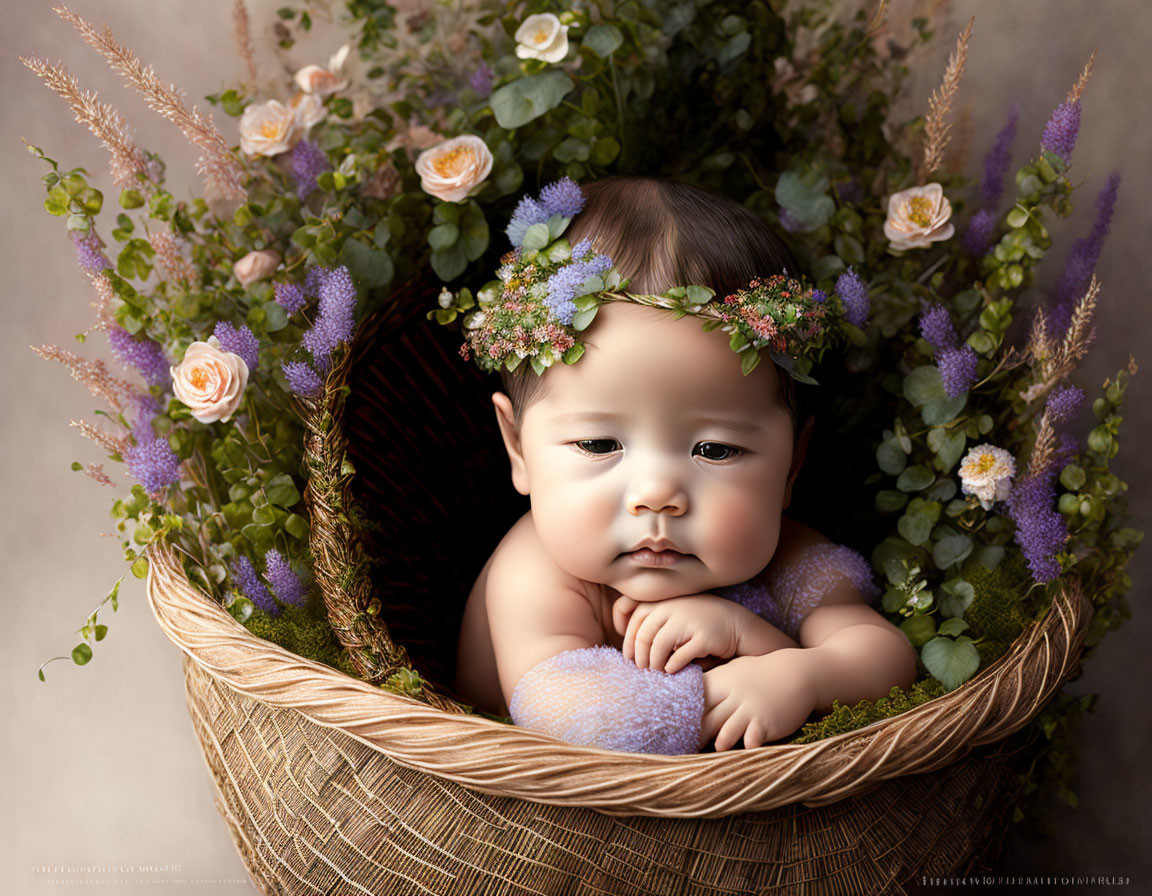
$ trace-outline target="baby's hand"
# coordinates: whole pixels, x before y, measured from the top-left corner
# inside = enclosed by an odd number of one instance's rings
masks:
[[[745,748],[752,748],[783,738],[797,731],[816,707],[815,687],[798,660],[799,649],[778,651],[760,656],[737,657],[704,673],[705,710],[700,737],[705,744],[714,738],[716,752],[728,750],[742,738]]]
[[[671,598],[656,602],[638,602],[625,596],[618,597],[613,606],[613,622],[617,631],[624,636],[622,652],[640,668],[651,668],[671,673],[679,672],[694,659],[711,656],[726,658],[734,656],[738,648],[740,624],[747,611],[734,602],[708,593]]]

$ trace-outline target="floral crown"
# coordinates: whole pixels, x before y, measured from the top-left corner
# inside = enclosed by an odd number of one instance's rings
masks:
[[[537,375],[558,361],[574,364],[585,351],[579,335],[592,323],[602,303],[620,301],[670,310],[677,318],[689,315],[702,318],[704,330],[720,329],[730,334],[730,347],[740,355],[743,373],[749,374],[759,362],[762,349],[797,381],[816,384],[809,372],[832,344],[844,338],[863,345],[862,327],[868,312],[867,288],[851,269],[841,277],[832,296],[784,273],[753,279],[744,287],[716,302],[714,289],[698,285],[678,286],[656,295],[624,292],[629,281],[622,278],[608,256],[593,252],[588,238],[573,246],[562,236],[573,216],[583,208],[585,199],[579,186],[567,177],[545,186],[537,198],[523,196],[506,231],[514,248],[501,257],[496,279],[484,285],[475,296],[465,287],[456,294],[445,288],[439,296],[439,306],[427,316],[445,325],[463,314],[465,340],[460,355],[474,359],[483,371],[515,370],[526,358]]]

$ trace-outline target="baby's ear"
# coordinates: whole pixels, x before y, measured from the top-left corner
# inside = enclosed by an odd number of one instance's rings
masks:
[[[524,496],[529,494],[529,484],[520,435],[515,419],[515,413],[510,399],[505,393],[496,392],[492,397],[501,434],[511,465],[512,482],[517,491]]]
[[[815,424],[815,416],[809,415],[804,422],[795,443],[792,461],[788,475],[782,510],[790,505],[794,483],[803,465],[808,447]]]

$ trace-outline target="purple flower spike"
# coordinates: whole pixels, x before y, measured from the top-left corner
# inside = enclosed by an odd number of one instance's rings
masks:
[[[1060,567],[1055,555],[1063,548],[1068,536],[1066,524],[1062,516],[1055,508],[1056,501],[1054,483],[1056,475],[1056,466],[1050,465],[1045,471],[1022,480],[1015,486],[1008,500],[1009,513],[1016,526],[1015,539],[1024,554],[1035,581],[1047,583],[1059,575]]]
[[[323,388],[323,382],[314,370],[303,362],[284,362],[282,368],[290,389],[294,394],[309,398],[316,397]]]
[[[955,398],[967,392],[977,379],[977,356],[971,346],[965,345],[958,348],[948,349],[938,354],[938,365],[945,390],[949,398]]]
[[[1081,107],[1078,101],[1060,103],[1053,112],[1044,129],[1041,141],[1041,151],[1051,151],[1067,163],[1069,161],[1076,142],[1081,121]]]
[[[542,188],[538,202],[545,214],[545,220],[555,214],[571,218],[581,211],[585,204],[585,198],[579,186],[570,178],[566,176]]]
[[[847,271],[838,277],[835,288],[835,293],[839,296],[844,307],[844,317],[850,323],[858,327],[863,327],[868,317],[870,305],[867,287],[850,266]]]
[[[181,477],[181,462],[166,439],[156,438],[153,434],[151,439],[147,439],[147,434],[152,433],[150,424],[140,429],[146,429],[145,440],[129,448],[126,453],[125,460],[131,473],[141,484],[148,493],[153,495],[161,492],[171,485],[178,483]]]
[[[169,362],[161,345],[146,337],[135,337],[119,326],[112,325],[106,331],[112,351],[123,366],[138,370],[149,385],[162,385],[167,383],[170,377]]]
[[[88,271],[96,273],[113,266],[102,250],[99,239],[96,235],[94,230],[90,228],[89,232],[84,234],[74,230],[70,235],[75,248],[77,261],[81,267]]]
[[[997,224],[997,216],[989,209],[981,209],[974,214],[970,220],[963,238],[963,247],[970,256],[977,257],[983,256],[992,248]]]
[[[819,289],[814,289],[811,296],[812,300],[819,303],[823,303],[827,301],[828,295],[823,291]]]
[[[295,313],[305,306],[307,299],[302,288],[299,284],[274,282],[275,301],[280,305],[290,314]]]
[[[1084,390],[1076,386],[1063,386],[1054,390],[1049,396],[1046,403],[1046,408],[1052,420],[1056,423],[1065,423],[1071,420],[1085,397]]]
[[[1074,241],[1055,289],[1055,301],[1049,322],[1050,329],[1055,334],[1063,334],[1069,324],[1075,305],[1087,290],[1109,229],[1117,197],[1120,177],[1118,172],[1113,172],[1096,198],[1097,215],[1089,236]]]
[[[308,269],[305,279],[304,288],[304,294],[308,297],[314,297],[318,296],[320,286],[326,277],[329,269],[317,266]]]
[[[302,345],[311,352],[320,370],[327,370],[330,356],[337,346],[352,336],[356,298],[356,290],[347,267],[340,266],[333,269],[324,270],[318,280],[317,289],[319,296],[319,314],[313,327],[302,337]]]
[[[519,247],[528,228],[534,224],[546,222],[549,216],[538,202],[530,196],[525,195],[521,199],[506,230],[507,234],[512,245]]]
[[[241,556],[231,563],[231,570],[233,581],[244,596],[248,598],[259,608],[270,615],[275,616],[280,614],[280,609],[265,586],[260,580],[252,565],[251,561],[246,557]]]
[[[933,306],[923,313],[919,322],[921,334],[926,341],[938,352],[957,347],[958,337],[948,311],[944,306],[938,304]]]
[[[219,321],[214,329],[214,333],[224,351],[234,353],[240,356],[247,366],[250,373],[255,372],[257,367],[259,343],[252,331],[245,325],[235,326],[228,322]]]
[[[301,140],[293,149],[290,156],[290,168],[295,181],[297,194],[301,201],[305,200],[317,186],[317,176],[331,170],[331,166],[326,155],[319,147],[307,140]]]
[[[547,282],[548,293],[545,304],[551,311],[556,320],[565,325],[570,325],[576,310],[574,301],[577,291],[590,276],[604,274],[613,266],[611,261],[606,255],[590,255],[565,265],[552,275]]]
[[[999,202],[1003,193],[1005,176],[1011,160],[1011,146],[1016,133],[1020,109],[1020,102],[1016,101],[1010,110],[1007,122],[998,133],[985,160],[984,177],[980,186],[985,205],[993,209]]]
[[[307,594],[307,590],[302,581],[291,568],[287,560],[277,550],[273,549],[267,552],[265,556],[266,578],[271,585],[274,594],[279,601],[286,604],[300,605],[304,603]]]
[[[486,98],[491,94],[494,77],[494,73],[485,61],[481,61],[470,77],[469,82],[469,86],[482,98]]]

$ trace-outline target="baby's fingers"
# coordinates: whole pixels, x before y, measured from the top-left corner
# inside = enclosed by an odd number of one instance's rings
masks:
[[[630,616],[639,604],[634,599],[621,595],[614,603],[612,609],[612,616],[614,628],[619,635],[625,635]]]
[[[694,659],[708,655],[705,651],[698,647],[697,638],[691,638],[690,640],[676,648],[664,666],[666,672],[673,674],[684,668]]]
[[[745,733],[748,726],[746,720],[741,713],[737,712],[732,715],[723,725],[716,736],[715,751],[720,752],[725,751],[733,747]]]

